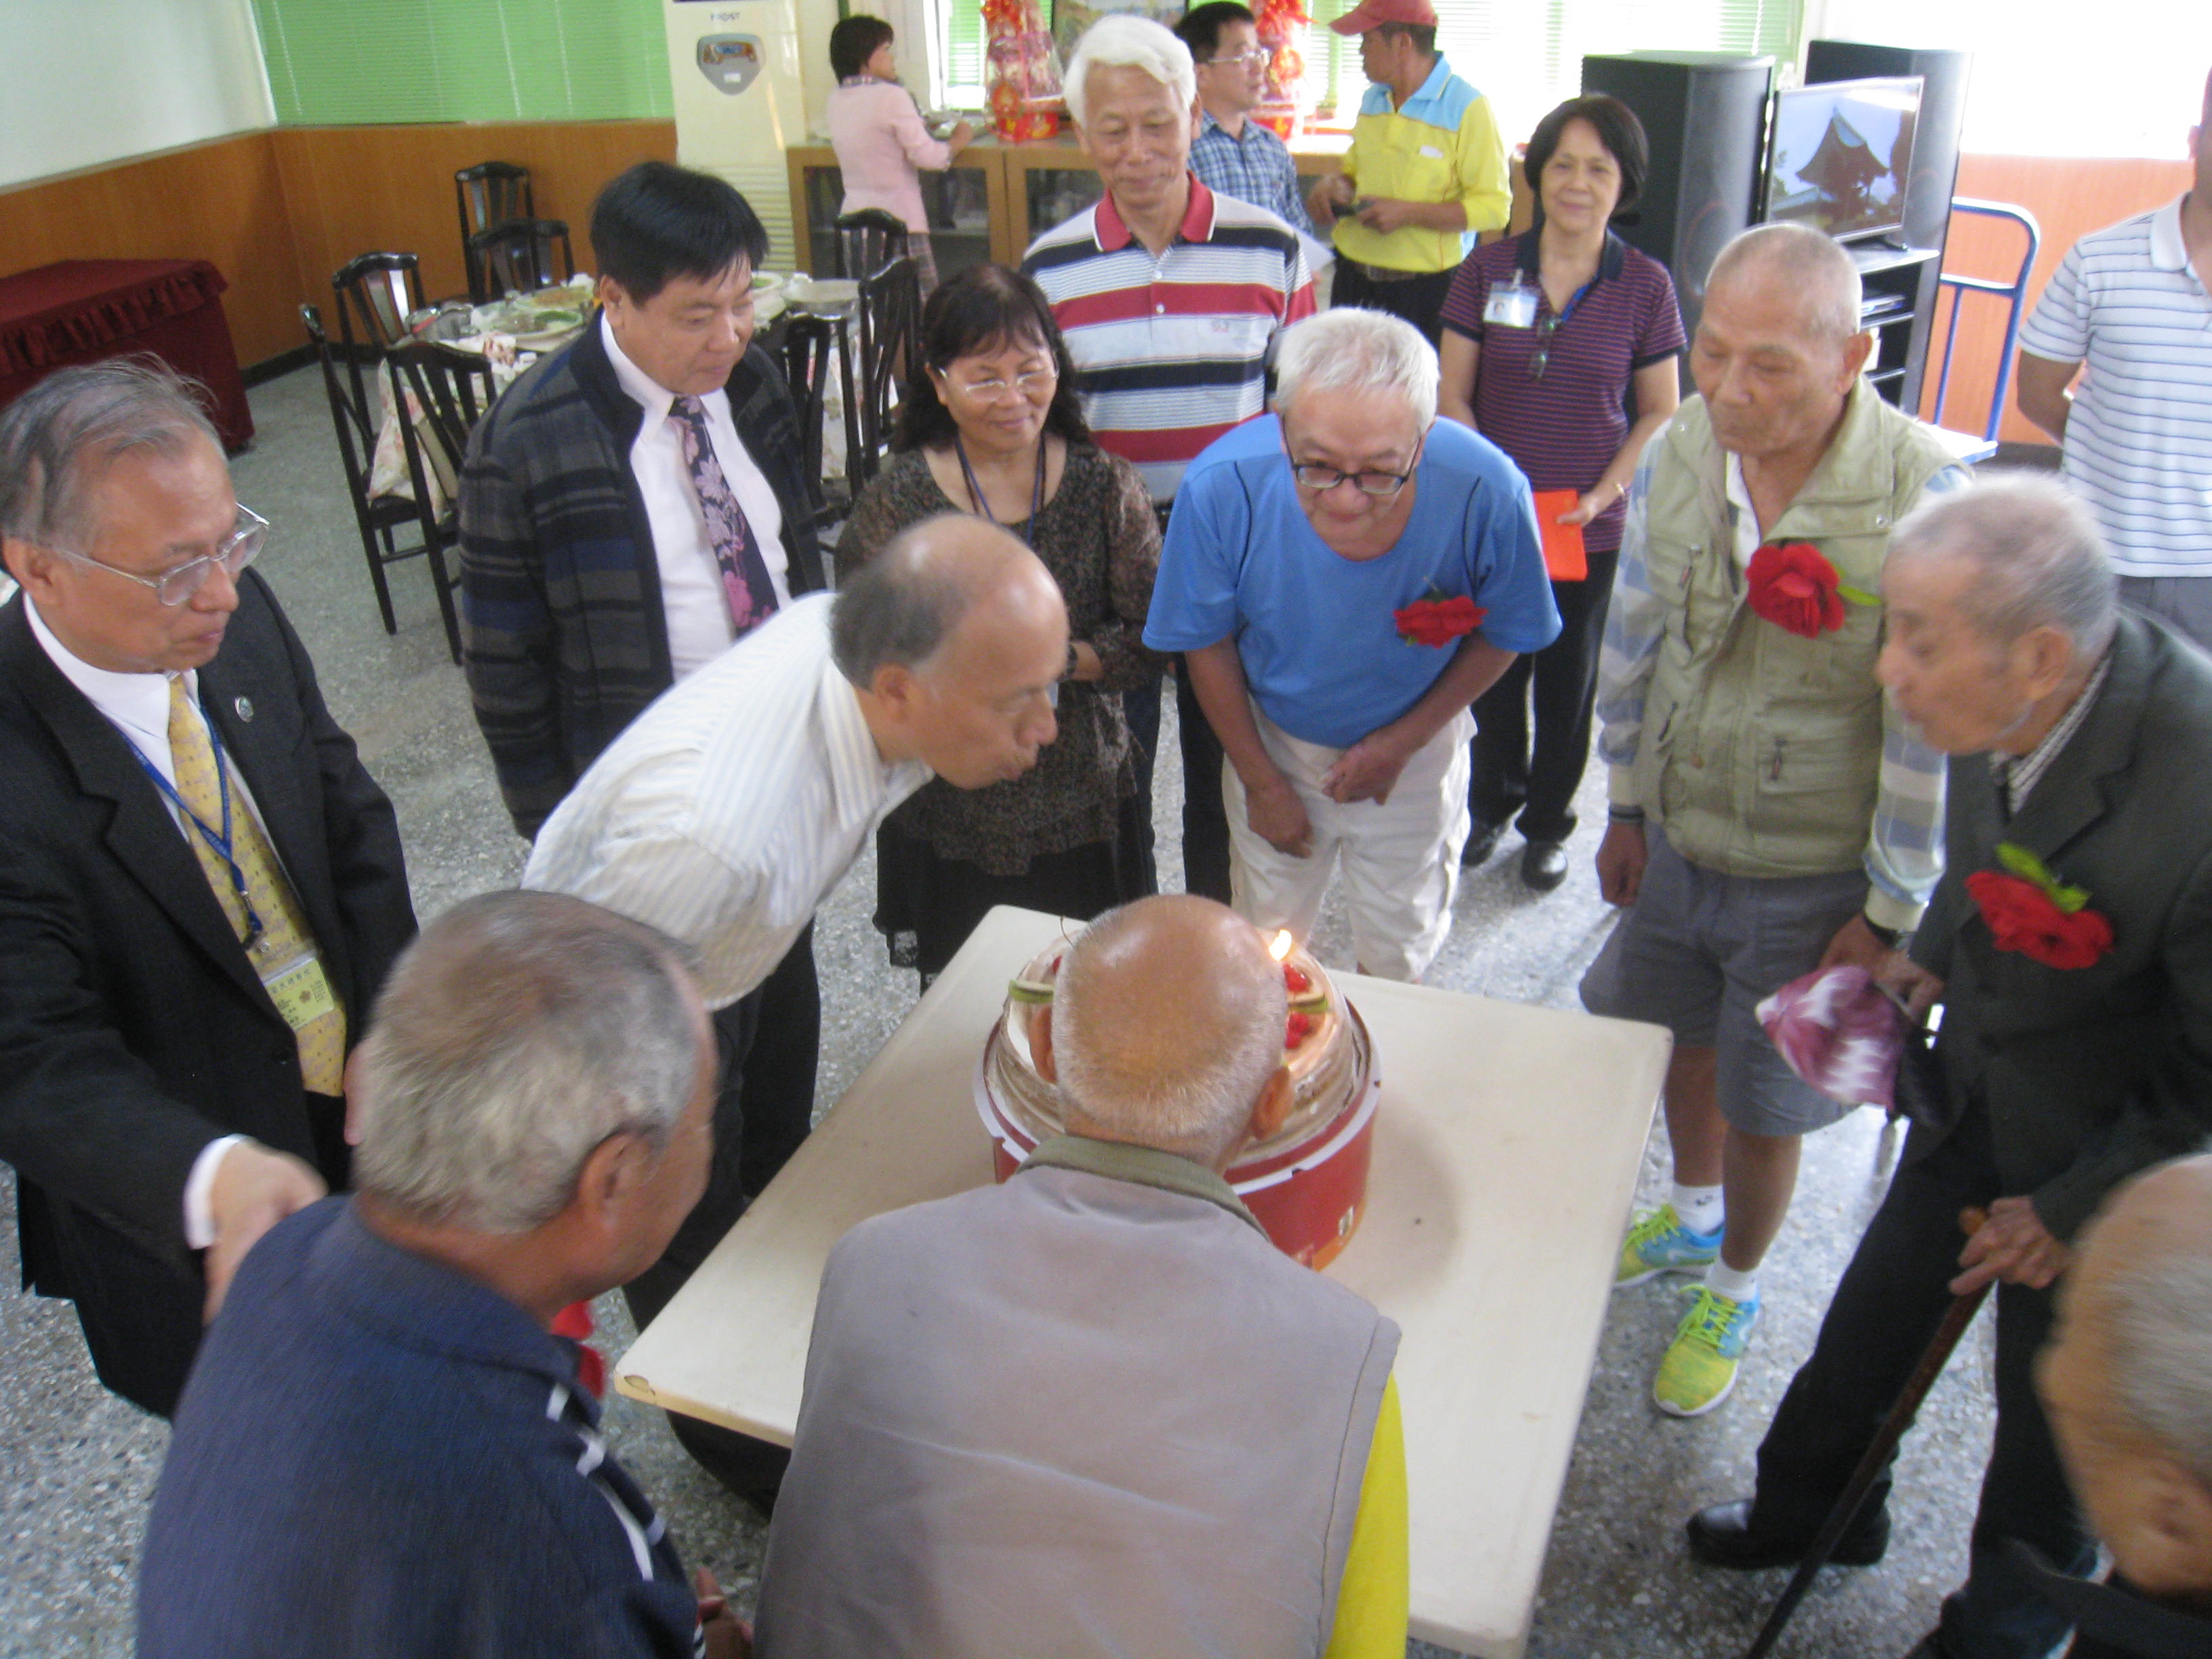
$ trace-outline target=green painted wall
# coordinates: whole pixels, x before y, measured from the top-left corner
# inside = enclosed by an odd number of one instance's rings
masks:
[[[283,124],[597,119],[672,116],[665,39],[659,0],[253,0],[277,118]]]

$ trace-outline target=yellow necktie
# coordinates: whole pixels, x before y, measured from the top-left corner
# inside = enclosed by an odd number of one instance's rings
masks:
[[[246,885],[244,902],[222,858],[198,829],[186,836],[228,918],[264,984],[318,955],[314,940],[268,837],[237,789],[231,791],[231,853]],[[208,727],[187,696],[182,675],[170,680],[169,738],[178,797],[201,823],[219,835],[223,826],[223,793]],[[345,1015],[334,1005],[295,1030],[304,1086],[308,1091],[335,1097],[342,1092],[346,1033]],[[248,904],[262,931],[249,941]]]

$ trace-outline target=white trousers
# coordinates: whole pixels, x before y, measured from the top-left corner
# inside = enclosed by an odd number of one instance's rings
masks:
[[[1344,751],[1302,741],[1279,729],[1255,705],[1252,711],[1266,751],[1295,790],[1312,824],[1312,852],[1304,859],[1280,853],[1249,827],[1245,792],[1232,764],[1224,763],[1223,787],[1231,850],[1232,906],[1265,932],[1288,928],[1301,945],[1310,939],[1334,868],[1340,863],[1358,965],[1366,974],[1401,981],[1417,981],[1438,953],[1449,933],[1462,852],[1471,828],[1468,797],[1472,715],[1462,710],[1408,761],[1386,802],[1337,803],[1322,793],[1321,781]]]

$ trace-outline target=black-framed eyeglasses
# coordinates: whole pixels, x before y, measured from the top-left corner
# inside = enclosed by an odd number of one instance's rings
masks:
[[[1364,493],[1378,497],[1392,496],[1401,492],[1415,474],[1374,471],[1348,472],[1318,464],[1293,464],[1293,473],[1299,485],[1319,492],[1329,490],[1348,480]]]
[[[241,504],[239,507],[235,529],[219,544],[215,552],[173,567],[157,578],[136,574],[70,549],[56,548],[64,556],[153,590],[161,604],[172,609],[185,605],[203,588],[214,566],[221,563],[228,574],[234,577],[254,561],[264,546],[270,526],[268,521]]]
[[[1537,343],[1528,360],[1528,368],[1530,378],[1540,380],[1544,378],[1548,364],[1550,343],[1561,319],[1557,314],[1548,314],[1536,320],[1534,330]]]

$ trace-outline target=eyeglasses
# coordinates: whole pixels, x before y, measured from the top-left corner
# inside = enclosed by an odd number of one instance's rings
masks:
[[[219,564],[234,578],[255,560],[265,542],[270,523],[249,508],[240,505],[236,527],[211,554],[175,566],[157,578],[144,577],[68,549],[55,548],[64,556],[153,590],[161,605],[174,608],[185,605],[203,588],[214,566]]]
[[[1528,371],[1530,378],[1540,380],[1544,378],[1548,364],[1550,343],[1561,320],[1558,314],[1548,314],[1536,321],[1534,331],[1537,342],[1528,362]]]
[[[947,376],[947,382],[966,396],[981,401],[1000,402],[1011,394],[1026,401],[1053,389],[1059,377],[1055,368],[1024,373],[1011,381],[997,379],[966,383],[951,380]]]
[[[1211,65],[1241,67],[1254,64],[1263,65],[1272,61],[1274,55],[1273,51],[1262,46],[1255,46],[1233,56],[1218,56],[1207,61]]]
[[[1363,492],[1372,496],[1387,497],[1398,494],[1414,475],[1372,470],[1350,472],[1316,464],[1293,464],[1293,473],[1299,485],[1320,492],[1330,490],[1348,480]]]

